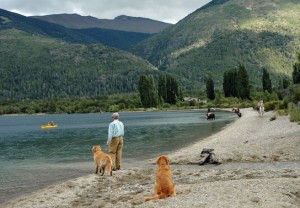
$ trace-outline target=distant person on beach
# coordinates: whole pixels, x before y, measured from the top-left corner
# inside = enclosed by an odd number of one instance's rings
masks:
[[[263,100],[260,100],[257,105],[257,109],[260,116],[263,116],[264,112],[264,105]]]
[[[112,167],[114,171],[122,169],[121,168],[121,162],[122,156],[123,142],[124,130],[124,126],[122,122],[118,119],[120,118],[118,113],[113,113],[112,115],[112,119],[113,121],[109,124],[108,133],[108,138],[106,146],[108,146],[108,151],[110,156],[111,156],[113,164]]]
[[[212,110],[209,108],[208,107],[207,116],[210,116],[212,114]]]
[[[215,116],[212,109],[210,108],[209,107],[206,115],[207,116],[207,120],[214,120],[215,118]]]
[[[238,107],[233,107],[232,110],[233,111],[236,113],[239,113],[240,111]]]
[[[234,113],[236,113],[240,118],[242,114],[241,113],[239,107],[234,107],[233,106],[232,111],[234,111]]]
[[[263,100],[260,100],[260,106],[264,106]]]
[[[264,107],[264,105],[263,100],[261,100],[257,102],[257,106],[255,107],[257,107],[257,111],[259,111],[260,106]]]

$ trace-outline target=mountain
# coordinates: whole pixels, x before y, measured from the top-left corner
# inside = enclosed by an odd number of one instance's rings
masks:
[[[70,42],[77,43],[97,43],[97,41],[93,38],[80,33],[76,31],[71,30],[59,25],[32,18],[26,17],[22,15],[4,10],[0,8],[0,30],[11,29],[17,29],[23,31],[28,32],[32,34],[45,36],[48,37],[55,38]]]
[[[138,17],[132,17],[124,15],[119,16],[112,20],[108,19],[100,19],[90,16],[83,16],[76,14],[52,14],[54,15],[36,16],[31,16],[34,18],[61,25],[67,28],[77,29],[98,28],[116,30],[132,32],[143,33],[157,33],[163,30],[171,25],[171,24],[146,18]]]
[[[148,38],[152,35],[148,33],[142,33],[122,31],[103,29],[98,28],[80,29],[71,29],[52,23],[47,22],[34,18],[27,17],[14,13],[1,9],[0,10],[0,30],[3,29],[14,28],[36,34],[47,36],[52,38],[56,38],[73,43],[91,44],[100,43],[109,46],[124,50],[127,50],[135,44]]]
[[[276,81],[281,77],[286,77],[291,78],[293,68],[292,66],[296,61],[296,53],[300,51],[300,0],[214,0],[206,5],[198,9],[174,25],[167,28],[163,31],[136,45],[132,50],[133,53],[146,59],[161,70],[176,74],[181,80],[182,85],[187,89],[198,89],[205,86],[205,82],[208,76],[212,76],[216,85],[221,87],[224,71],[237,67],[242,63],[246,68],[250,77],[252,85],[261,86],[262,68],[265,67],[269,72],[276,86]]]
[[[150,63],[127,52],[99,44],[88,44],[72,43],[64,40],[69,40],[70,37],[79,39],[85,36],[58,25],[52,24],[39,20],[0,10],[0,99],[16,99],[14,100],[29,99],[66,98],[79,97],[93,97],[119,93],[136,92],[139,78],[141,74],[150,74],[155,76],[158,72]]]
[[[85,36],[89,39],[89,38],[93,39],[95,43],[101,43],[108,46],[113,47],[124,50],[129,50],[131,47],[140,42],[147,39],[152,36],[151,34],[147,33],[142,33],[132,32],[122,31],[112,30],[97,28],[90,28],[86,29],[72,29],[72,30]]]
[[[236,67],[240,64],[245,65],[253,86],[261,87],[262,67],[266,68],[270,74],[273,84],[276,85],[279,78],[286,77],[290,78],[293,70],[293,65],[296,61],[296,53],[300,51],[300,0],[214,0],[198,9],[174,25],[170,26],[135,46],[131,51],[138,56],[106,46],[97,43],[97,35],[90,35],[98,32],[99,28],[77,29],[70,29],[59,25],[1,10],[0,12],[0,98],[18,99],[35,98],[52,98],[94,96],[137,91],[137,82],[141,74],[157,76],[160,72],[156,69],[174,74],[184,90],[199,90],[205,88],[205,82],[208,76],[212,77],[216,87],[222,86],[223,72]]]

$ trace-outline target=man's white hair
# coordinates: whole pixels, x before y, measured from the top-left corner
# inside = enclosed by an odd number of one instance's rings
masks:
[[[119,114],[116,112],[112,114],[112,118],[117,119],[119,119]]]

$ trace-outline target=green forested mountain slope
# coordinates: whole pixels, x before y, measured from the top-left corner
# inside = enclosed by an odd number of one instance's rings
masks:
[[[28,17],[23,16],[15,13],[0,9],[0,30],[7,29],[17,29],[38,35],[47,36],[47,37],[60,39],[69,42],[74,43],[91,44],[95,44],[100,43],[112,47],[118,48],[123,50],[127,50],[133,45],[137,43],[150,37],[152,35],[148,33],[129,32],[116,30],[96,28],[82,29],[72,29],[66,28],[60,25],[44,21],[39,19]]]
[[[80,33],[66,28],[62,26],[36,19],[28,17],[4,10],[0,8],[0,30],[12,29],[16,29],[28,32],[32,34],[45,36],[59,39],[70,42],[79,43],[96,43],[96,40],[90,37]]]
[[[253,85],[261,85],[262,66],[267,68],[273,80],[283,76],[291,77],[293,64],[296,60],[296,53],[300,51],[300,0],[213,0],[212,2],[192,13],[175,25],[168,28],[162,32],[139,44],[132,49],[133,53],[139,55],[148,60],[161,70],[172,72],[183,78],[182,81],[188,90],[203,86],[206,78],[209,74],[213,77],[216,85],[222,85],[222,76],[224,71],[242,64],[246,67],[250,76]]]
[[[151,34],[145,33],[130,32],[114,30],[105,29],[97,28],[92,28],[88,29],[72,29],[74,32],[79,33],[95,40],[94,43],[100,43],[108,46],[117,48],[123,50],[129,50],[133,45],[145,40],[151,36]]]
[[[140,74],[156,74],[157,70],[148,62],[129,53],[121,51],[101,45],[91,45],[73,44],[53,39],[40,36],[15,29],[0,30],[0,99],[34,99],[57,98],[100,96],[115,93],[131,92],[136,91]]]

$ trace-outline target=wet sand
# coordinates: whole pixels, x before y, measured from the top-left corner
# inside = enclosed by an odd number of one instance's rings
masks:
[[[176,187],[177,195],[166,199],[144,202],[145,197],[153,195],[156,168],[155,159],[143,161],[135,166],[126,167],[122,170],[114,172],[111,178],[107,173],[103,176],[91,174],[57,184],[16,199],[1,207],[105,207],[195,207],[217,208],[222,207],[238,208],[263,207],[269,208],[284,207],[293,208],[300,207],[300,125],[289,122],[288,116],[278,117],[273,121],[269,120],[275,113],[269,112],[260,118],[255,110],[249,109],[241,109],[243,116],[219,132],[186,148],[177,151],[169,155],[174,180]],[[201,166],[197,165],[200,159],[200,153],[203,148],[213,148],[216,156],[222,164],[218,165],[207,165]]]

